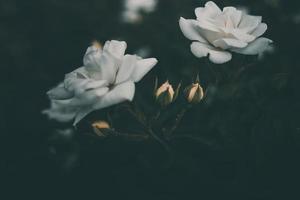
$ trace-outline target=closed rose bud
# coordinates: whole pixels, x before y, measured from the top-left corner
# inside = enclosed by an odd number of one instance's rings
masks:
[[[195,83],[193,84],[186,89],[186,97],[188,102],[194,104],[198,103],[203,99],[204,95],[203,89],[200,85],[199,83]]]
[[[105,133],[104,135],[103,130],[108,129],[110,129],[110,125],[105,121],[103,121],[99,120],[101,121],[97,121],[92,124],[93,129],[95,133],[99,136],[105,136]]]
[[[102,49],[102,47],[101,43],[96,40],[92,42],[92,46],[98,49]]]
[[[173,102],[175,93],[171,84],[167,81],[163,84],[157,89],[155,94],[157,102],[162,106],[166,106]]]

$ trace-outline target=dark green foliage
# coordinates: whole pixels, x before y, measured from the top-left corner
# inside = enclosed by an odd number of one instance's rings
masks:
[[[10,199],[20,195],[23,199],[27,194],[55,199],[77,197],[90,200],[92,195],[104,199],[141,199],[145,200],[192,199],[237,199],[241,200],[288,199],[299,199],[300,161],[300,77],[299,55],[300,43],[300,24],[294,20],[300,9],[298,0],[231,0],[215,1],[222,7],[227,5],[248,7],[252,14],[262,15],[264,20],[268,25],[266,36],[275,42],[275,53],[266,55],[261,61],[256,58],[233,55],[232,61],[223,65],[214,65],[194,57],[189,49],[190,42],[182,34],[178,26],[178,17],[193,18],[194,8],[203,5],[205,1],[197,0],[160,0],[157,10],[153,13],[145,15],[143,23],[132,25],[125,24],[120,21],[122,5],[120,0],[1,0],[0,5],[0,51],[1,57],[0,142],[1,156],[0,165],[3,195],[9,195]],[[182,81],[182,89],[191,84],[199,72],[201,85],[205,92],[205,99],[187,110],[167,143],[172,151],[168,152],[157,140],[129,140],[124,137],[98,138],[90,135],[91,131],[89,125],[93,120],[104,119],[112,122],[115,130],[128,134],[143,134],[145,127],[137,123],[134,116],[128,114],[126,104],[93,113],[72,132],[62,133],[56,130],[73,127],[71,124],[60,124],[49,120],[39,112],[49,105],[45,92],[62,80],[65,74],[82,65],[82,58],[87,46],[95,39],[102,41],[113,39],[122,39],[128,42],[128,52],[132,53],[143,46],[151,49],[151,57],[156,57],[159,61],[158,65],[137,85],[134,105],[149,116],[156,116],[159,108],[154,101],[153,92],[154,80],[157,75],[161,81],[168,79],[174,88]],[[179,114],[187,105],[180,93],[178,99],[166,109],[161,111],[159,121],[153,128],[164,126],[171,129]]]

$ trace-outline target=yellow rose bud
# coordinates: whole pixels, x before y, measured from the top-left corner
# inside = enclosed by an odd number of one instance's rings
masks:
[[[101,43],[96,40],[92,42],[92,46],[93,46],[98,49],[102,49],[102,47]]]
[[[102,120],[98,121],[97,121],[92,124],[93,129],[95,133],[99,136],[105,136],[103,132],[103,130],[108,129],[110,129],[110,125],[105,121],[100,121]]]
[[[171,103],[174,99],[174,95],[175,93],[171,84],[167,81],[163,84],[157,89],[155,94],[157,102],[162,106],[165,106]]]
[[[193,84],[186,89],[186,95],[187,95],[186,97],[188,102],[191,103],[195,104],[200,102],[203,99],[204,95],[203,89],[200,85],[199,83],[195,83]]]

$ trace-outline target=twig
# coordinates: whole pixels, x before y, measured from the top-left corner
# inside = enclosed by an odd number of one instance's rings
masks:
[[[130,108],[128,108],[128,110],[135,118],[145,129],[149,134],[151,136],[164,147],[167,152],[170,152],[170,148],[168,144],[164,141],[153,131],[151,127],[147,125],[147,123],[138,116],[137,116],[136,112],[135,112]]]
[[[218,74],[210,63],[208,59],[208,57],[205,61],[206,66],[208,66],[209,70],[214,74],[215,78],[215,84],[217,85],[219,83]]]
[[[168,137],[176,130],[179,125],[181,121],[184,116],[184,115],[188,109],[189,108],[184,107],[186,108],[184,108],[178,113],[176,117],[175,122],[171,128],[170,127],[169,131],[166,132],[166,136],[168,136]]]
[[[143,134],[131,134],[118,132],[112,129],[109,130],[109,129],[104,131],[104,134],[108,136],[118,137],[131,140],[140,141],[148,140],[149,139],[149,135]]]

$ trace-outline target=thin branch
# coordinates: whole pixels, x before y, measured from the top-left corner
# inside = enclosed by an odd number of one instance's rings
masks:
[[[186,108],[184,108],[178,113],[176,117],[175,122],[171,128],[166,133],[165,132],[166,136],[170,136],[177,128],[182,120],[185,114],[188,109],[189,108],[184,107]]]
[[[118,137],[130,140],[139,141],[144,141],[149,139],[149,135],[143,134],[134,134],[122,133],[111,129],[109,130],[110,129],[106,130],[105,129],[104,134],[106,134],[108,136]]]
[[[130,108],[128,108],[129,113],[133,115],[137,121],[141,124],[151,137],[152,137],[159,143],[163,146],[166,151],[166,152],[170,153],[171,151],[171,150],[168,144],[163,140],[153,131],[151,127],[147,125],[147,123],[143,120]]]

